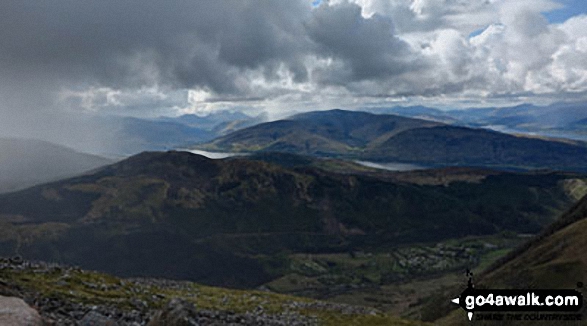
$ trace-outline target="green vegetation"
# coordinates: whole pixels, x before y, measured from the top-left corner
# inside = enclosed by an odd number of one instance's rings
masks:
[[[582,279],[585,264],[579,251],[585,246],[581,221],[587,214],[585,202],[580,203],[532,242],[510,252],[522,239],[518,234],[537,234],[585,190],[585,175],[549,172],[511,173],[460,168],[397,173],[345,168],[346,163],[333,159],[319,160],[280,154],[251,159],[235,158],[217,161],[182,152],[140,154],[91,174],[0,196],[0,254],[7,256],[17,253],[27,258],[67,263],[129,277],[163,277],[237,288],[262,288],[281,293],[373,307],[385,312],[415,319],[434,320],[445,315],[452,307],[446,298],[462,286],[464,269],[487,270],[480,280],[506,280],[505,287],[525,281],[562,287],[568,279]],[[57,274],[25,273],[0,277],[54,296],[77,302],[125,306],[124,298],[135,287],[98,273],[74,272],[72,281]],[[252,294],[246,290],[241,299],[235,291],[189,285],[190,292],[151,284],[138,296],[157,308],[172,296],[189,297],[193,290],[201,295],[193,298],[198,306],[242,312],[256,305],[241,301]],[[346,316],[307,304],[298,304],[300,314],[316,316],[326,324],[340,323]],[[384,324],[390,320],[386,314],[356,315],[353,323]],[[279,312],[284,303],[277,297],[262,297],[277,303],[264,305],[263,310]],[[537,262],[533,265],[518,257],[529,256]],[[523,274],[515,274],[522,264],[529,266]]]
[[[288,157],[295,166],[288,168],[275,164],[240,158],[216,161],[184,152],[140,154],[91,174],[0,196],[0,216],[5,225],[0,233],[0,254],[9,256],[18,253],[26,258],[61,262],[125,276],[159,276],[196,281],[207,284],[237,287],[256,287],[292,273],[289,261],[304,263],[304,255],[331,255],[315,263],[321,266],[330,262],[336,267],[320,277],[324,284],[387,284],[388,280],[404,280],[407,275],[426,275],[435,269],[439,272],[460,269],[468,263],[460,255],[451,260],[427,254],[436,242],[458,238],[506,233],[537,233],[575,199],[569,191],[569,180],[580,180],[582,175],[555,173],[503,173],[466,169],[387,174],[368,171],[349,174],[334,173],[315,167],[312,159],[304,166],[304,157]],[[373,254],[356,273],[342,272],[357,267],[331,259],[343,257],[351,252]],[[403,252],[400,246],[410,246],[410,252]],[[406,257],[424,260],[423,265]],[[305,277],[304,270],[294,272]],[[422,249],[413,246],[424,242]]]
[[[293,254],[288,257],[288,267],[283,276],[266,284],[266,288],[279,293],[292,294],[350,304],[370,306],[410,318],[421,319],[422,304],[441,287],[463,283],[465,269],[474,269],[475,273],[505,254],[521,242],[523,238],[506,234],[486,237],[469,237],[461,239],[454,239],[432,244],[416,244],[372,252],[354,251],[346,253],[314,254]]]
[[[259,309],[270,315],[276,315],[284,312],[298,314],[317,321],[318,325],[423,325],[423,323],[403,320],[381,312],[333,306],[312,300],[258,291],[240,291],[204,286],[188,282],[169,282],[153,280],[143,280],[121,279],[106,274],[76,269],[66,269],[61,267],[41,268],[30,267],[22,269],[0,269],[0,293],[4,294],[12,288],[18,288],[19,292],[32,293],[41,298],[50,298],[87,306],[100,305],[115,307],[123,311],[129,311],[141,307],[145,309],[162,309],[172,298],[180,298],[193,303],[200,309],[241,313],[249,312]],[[344,309],[352,311],[346,313]]]
[[[413,163],[426,165],[455,166],[483,166],[511,170],[544,168],[577,171],[585,171],[584,163],[587,159],[587,147],[579,143],[566,142],[511,135],[487,130],[453,126],[435,122],[401,117],[393,115],[378,115],[362,112],[331,110],[305,113],[283,120],[260,124],[229,134],[202,145],[197,148],[214,151],[249,152],[279,152],[303,154],[321,157],[341,157],[373,161]]]
[[[504,255],[497,251],[501,258],[491,257],[494,262],[477,275],[475,282],[477,287],[483,288],[544,289],[577,289],[578,282],[584,282],[587,276],[587,257],[584,253],[584,249],[587,245],[587,197],[584,198],[563,214],[553,223],[537,235]],[[460,291],[458,287],[453,286],[437,292],[431,296],[429,304],[422,309],[431,317],[426,320],[435,320],[435,324],[442,325],[467,325],[468,321],[463,316],[462,311],[458,311],[445,302]],[[542,322],[546,325],[557,325],[559,322]],[[585,297],[585,288],[578,288],[583,293]],[[579,312],[585,317],[585,309]]]

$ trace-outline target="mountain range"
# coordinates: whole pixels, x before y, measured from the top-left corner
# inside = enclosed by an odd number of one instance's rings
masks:
[[[146,152],[85,175],[55,182],[0,196],[0,255],[20,254],[27,258],[57,261],[126,276],[162,276],[219,285],[241,287],[258,286],[280,276],[289,263],[284,253],[301,252],[346,252],[356,250],[503,232],[536,233],[553,220],[554,216],[575,201],[573,192],[584,186],[583,175],[564,173],[516,173],[472,171],[453,172],[441,170],[414,173],[412,183],[409,172],[396,179],[393,174],[341,174],[327,171],[335,162],[327,163],[326,169],[302,164],[292,168],[245,158],[214,160],[185,152]],[[443,183],[421,181],[445,178]]]
[[[187,147],[196,143],[206,142],[223,135],[265,121],[266,117],[262,115],[252,117],[240,112],[224,111],[217,111],[204,116],[192,114],[187,114],[176,117],[141,118],[112,116],[92,119],[97,123],[113,126],[118,137],[116,142],[107,145],[111,148],[108,154],[116,157],[133,155],[143,151],[166,150]]]
[[[434,166],[479,166],[516,169],[543,168],[584,171],[586,166],[582,163],[587,159],[587,147],[582,143],[575,143],[512,135],[484,129],[455,126],[433,121],[402,117],[395,115],[379,115],[363,112],[337,110],[312,112],[296,115],[287,119],[260,124],[234,132],[197,147],[203,149],[213,151],[244,152],[272,151],[383,162],[398,162],[413,163]]]
[[[544,106],[540,106],[529,104],[523,104],[511,107],[451,109],[443,110],[422,106],[380,108],[364,109],[369,112],[381,114],[397,114],[403,116],[428,120],[469,127],[479,127],[516,133],[534,134],[544,136],[570,138],[580,140],[587,140],[586,124],[587,118],[587,104],[580,102],[556,103]]]

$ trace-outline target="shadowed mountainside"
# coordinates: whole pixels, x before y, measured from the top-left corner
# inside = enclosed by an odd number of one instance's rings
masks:
[[[365,109],[370,112],[375,113],[397,114],[402,116],[442,122],[470,127],[480,127],[497,130],[507,130],[514,133],[525,133],[560,138],[569,138],[585,141],[587,113],[586,108],[587,104],[583,102],[561,102],[543,106],[537,106],[529,104],[523,104],[512,107],[486,108],[473,108],[453,110],[442,110],[420,106]]]
[[[480,288],[538,289],[576,289],[578,283],[587,279],[587,256],[584,251],[587,246],[587,197],[584,197],[539,234],[496,261],[481,273],[476,279],[476,286]],[[462,310],[453,311],[436,322],[441,325],[468,325],[467,321]],[[442,299],[442,306],[452,309],[455,307],[443,302],[451,299],[447,296]],[[542,322],[546,325],[556,325],[560,322]],[[453,296],[464,289],[460,288],[453,291]],[[581,312],[585,318],[586,311],[584,307]],[[585,289],[579,289],[585,297]]]
[[[492,265],[485,271],[480,280],[480,284],[487,286],[534,288],[575,288],[577,283],[587,279],[587,257],[584,253],[584,249],[587,245],[587,197],[585,197],[533,239],[518,248]]]
[[[280,275],[284,252],[347,252],[351,250],[474,235],[492,234],[507,230],[525,233],[537,232],[574,201],[570,185],[583,183],[581,175],[549,173],[520,174],[494,173],[469,181],[425,185],[373,175],[336,174],[312,167],[289,169],[268,163],[243,159],[212,160],[185,152],[141,153],[90,174],[0,196],[0,254],[9,255],[18,253],[28,258],[51,260],[80,265],[86,268],[108,271],[119,275],[160,276],[239,287],[258,286]]]
[[[391,115],[377,115],[369,113],[338,110],[304,113],[288,119],[265,123],[241,130],[219,138],[200,147],[208,150],[242,152],[254,152],[258,151],[283,152],[321,156],[333,156],[375,161],[402,162],[443,166],[482,166],[506,168],[546,168],[584,171],[585,167],[583,163],[587,158],[587,148],[576,144],[510,135],[493,131],[446,125],[436,122],[408,118]]]

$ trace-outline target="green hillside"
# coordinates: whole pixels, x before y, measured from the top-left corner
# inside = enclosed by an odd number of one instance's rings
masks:
[[[476,286],[483,288],[528,289],[576,289],[579,282],[583,283],[587,276],[587,255],[585,251],[587,244],[587,197],[585,197],[566,212],[537,236],[519,246],[500,259],[494,262],[477,277]],[[468,324],[462,311],[453,311],[447,316],[438,320],[437,323],[443,325],[464,325]],[[458,294],[459,289],[454,288],[451,295],[445,292],[444,302],[451,299],[447,296]],[[557,322],[548,323],[544,321],[544,325],[556,325]],[[580,312],[585,316],[586,310],[584,309]],[[585,297],[585,292],[583,288],[580,289]],[[450,307],[449,303],[444,305],[446,307]]]
[[[264,162],[242,159],[213,160],[185,152],[142,153],[91,174],[0,196],[0,255],[20,254],[27,258],[62,262],[127,276],[165,276],[170,278],[192,280],[208,284],[238,287],[254,287],[283,276],[289,269],[292,253],[337,253],[358,250],[377,250],[398,245],[504,232],[536,233],[575,200],[577,190],[584,183],[581,175],[549,173],[518,174],[500,173],[455,174],[455,182],[436,182],[451,177],[444,169],[433,172],[397,175],[339,174],[308,166],[291,169]]]
[[[299,114],[288,119],[265,123],[244,129],[219,138],[202,147],[210,149],[220,149],[228,151],[273,151],[290,152],[298,154],[332,155],[353,154],[357,155],[369,146],[374,146],[403,131],[414,128],[429,127],[438,125],[437,123],[389,115],[376,115],[364,112],[355,112],[339,110],[314,112]]]
[[[587,279],[587,255],[584,250],[587,245],[587,197],[576,205],[535,239],[514,251],[486,271],[481,280],[482,284],[489,286],[531,288],[575,288],[577,283]]]
[[[402,162],[438,166],[482,166],[512,169],[528,169],[545,168],[584,171],[585,167],[583,163],[587,158],[587,147],[580,145],[535,138],[517,136],[481,129],[452,126],[430,121],[407,118],[393,115],[379,115],[363,112],[332,110],[306,113],[294,116],[288,119],[265,123],[237,131],[198,147],[203,149],[215,151],[250,152],[266,151],[271,152],[283,152],[321,156],[332,156],[384,162]]]
[[[178,282],[160,279],[123,279],[100,273],[52,264],[36,263],[0,258],[0,296],[9,296],[22,298],[38,310],[46,324],[65,325],[164,325],[168,326],[197,325],[370,325],[424,325],[424,323],[405,320],[368,308],[322,302],[313,300],[258,291],[242,291],[204,286],[189,282]]]

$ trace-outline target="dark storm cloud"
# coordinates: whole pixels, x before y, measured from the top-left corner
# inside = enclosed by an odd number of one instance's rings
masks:
[[[112,114],[149,115],[168,114],[187,105],[186,89],[201,88],[226,98],[252,98],[246,72],[258,71],[269,79],[275,78],[275,71],[283,66],[291,71],[298,82],[308,78],[302,58],[311,42],[304,36],[305,31],[302,22],[311,11],[311,4],[303,1],[217,1],[101,0],[97,1],[73,0],[37,1],[3,0],[0,4],[0,137],[10,136],[39,138],[75,147],[82,150],[100,152],[116,141],[116,127],[86,118],[86,114]],[[177,94],[184,95],[178,102]]]
[[[587,21],[583,16],[553,27],[541,15],[553,5],[551,0],[521,0],[513,2],[477,0],[332,0],[313,7],[311,0],[264,1],[258,0],[227,1],[217,0],[63,0],[41,1],[1,0],[0,8],[0,128],[14,115],[40,108],[61,111],[65,108],[134,115],[139,110],[175,113],[192,112],[213,102],[237,105],[247,99],[254,99],[260,109],[271,107],[286,108],[294,98],[305,108],[320,106],[324,99],[337,99],[339,108],[363,96],[387,96],[458,97],[464,94],[481,98],[503,93],[534,94],[561,92],[585,92],[584,70],[585,42],[581,41]],[[487,28],[474,37],[470,37],[470,30],[481,24]],[[218,109],[220,104],[205,109]],[[189,91],[197,95],[189,99]]]
[[[368,18],[364,18],[361,14],[361,7],[355,4],[346,3],[335,6],[320,6],[305,25],[309,36],[318,44],[322,56],[343,60],[343,66],[332,71],[327,71],[324,77],[328,83],[345,83],[359,80],[387,78],[418,68],[418,55],[410,50],[410,46],[396,36],[393,23],[390,18],[384,17],[376,14]]]
[[[380,15],[364,18],[358,5],[345,2],[334,6],[325,5],[312,9],[310,1],[121,1],[117,0],[83,1],[72,0],[42,1],[7,0],[0,2],[0,72],[4,75],[16,74],[23,83],[39,83],[48,88],[58,87],[70,89],[102,86],[120,89],[159,85],[180,89],[201,88],[220,94],[239,96],[253,96],[245,71],[257,71],[268,81],[279,78],[277,71],[285,67],[292,75],[293,81],[298,83],[308,81],[307,57],[319,58],[330,57],[342,61],[329,67],[317,69],[315,76],[322,83],[343,85],[357,80],[386,78],[413,69],[418,58],[395,34],[393,23],[390,19]],[[33,98],[34,94],[26,94],[26,98]]]
[[[2,73],[26,73],[31,79],[50,78],[96,83],[113,87],[133,87],[161,83],[184,88],[205,87],[219,93],[232,93],[242,91],[243,85],[235,85],[235,77],[244,69],[255,69],[285,63],[303,79],[306,72],[301,68],[299,55],[305,46],[301,19],[309,13],[309,5],[296,1],[155,1],[151,0],[135,1],[104,0],[98,1],[61,0],[57,1],[31,1],[8,0],[0,2],[0,68]]]

